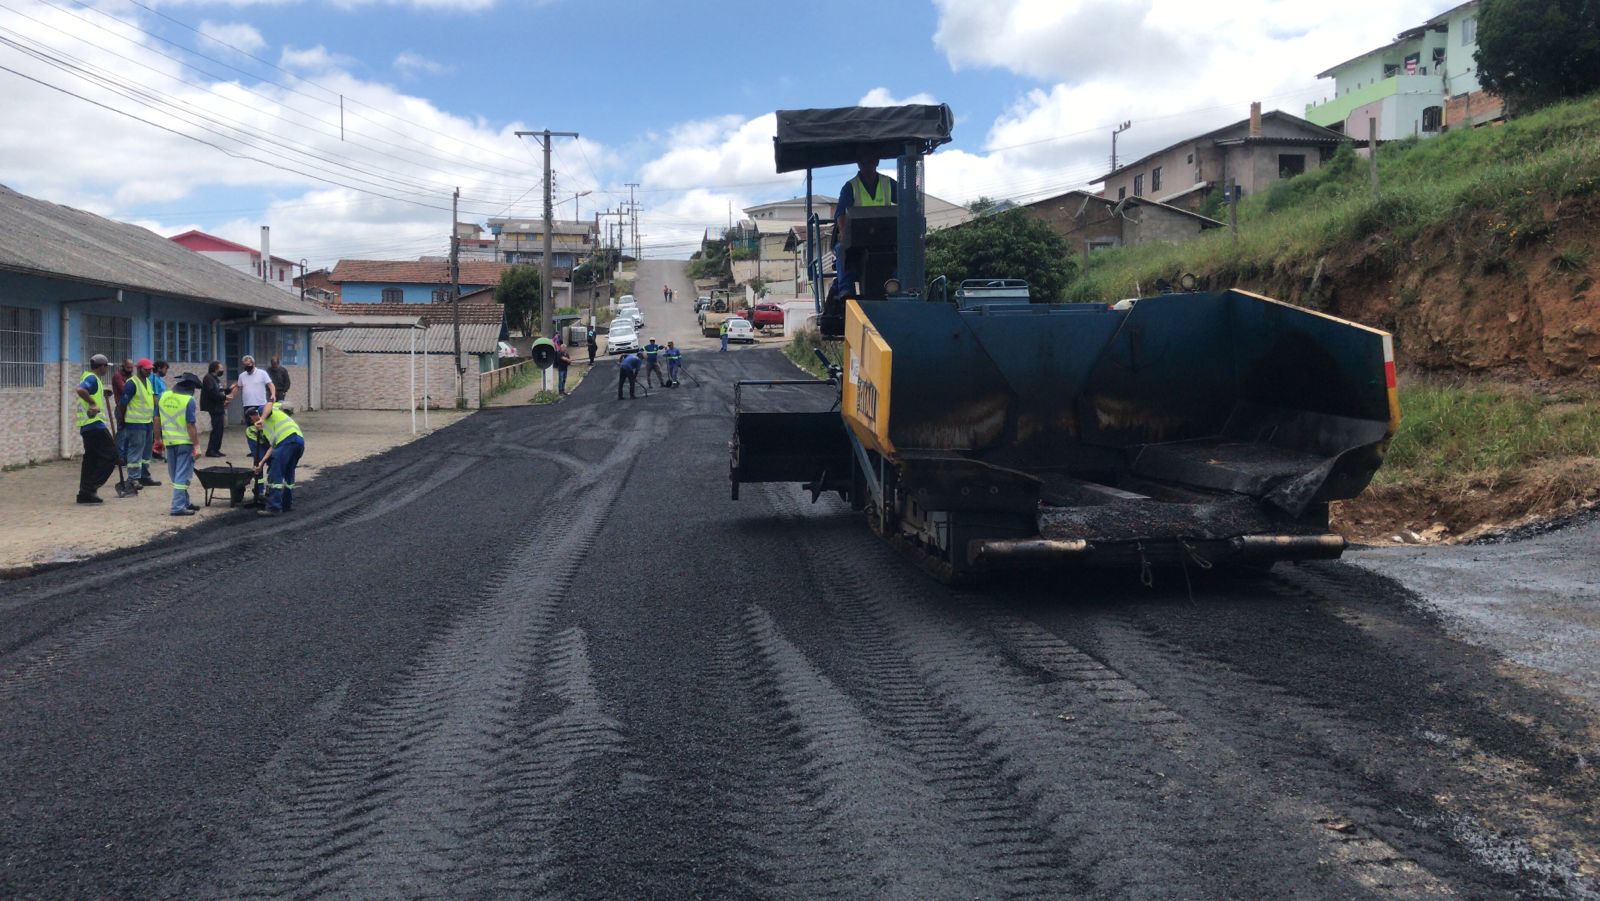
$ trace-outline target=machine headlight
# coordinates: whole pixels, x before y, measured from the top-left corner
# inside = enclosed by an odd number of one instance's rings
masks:
[[[901,282],[896,278],[889,278],[884,284],[885,295],[892,295],[899,294],[901,289]]]

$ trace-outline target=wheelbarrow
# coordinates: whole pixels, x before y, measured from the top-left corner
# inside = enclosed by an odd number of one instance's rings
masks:
[[[226,489],[229,494],[230,506],[237,506],[243,502],[246,490],[255,475],[252,467],[239,467],[231,466],[215,466],[197,469],[195,473],[204,489],[205,495],[204,502],[206,506],[210,506],[216,493]]]

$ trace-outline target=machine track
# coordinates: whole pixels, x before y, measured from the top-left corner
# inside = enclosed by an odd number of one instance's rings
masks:
[[[383,457],[318,477],[296,515],[270,524],[206,523],[185,537],[0,587],[0,894],[219,897],[477,896],[604,897],[1595,897],[1598,874],[1594,712],[1548,691],[1494,655],[1458,642],[1389,583],[1341,565],[1291,566],[1264,580],[1160,578],[1150,591],[1130,572],[1044,584],[1022,580],[944,587],[871,534],[863,516],[789,486],[752,487],[737,504],[726,501],[725,449],[733,378],[789,374],[775,353],[697,353],[691,360],[703,384],[617,403],[608,366],[559,406],[488,411]]]

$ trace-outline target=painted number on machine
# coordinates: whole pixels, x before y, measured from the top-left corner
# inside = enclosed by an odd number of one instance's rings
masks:
[[[876,426],[878,402],[878,392],[875,385],[864,379],[860,379],[857,384],[856,397],[856,411],[860,418],[870,425]]]

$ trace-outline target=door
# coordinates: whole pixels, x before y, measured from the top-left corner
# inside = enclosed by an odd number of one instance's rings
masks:
[[[238,328],[223,328],[223,350],[222,359],[228,384],[232,386],[239,373],[239,362],[243,352],[243,330]],[[227,406],[226,416],[229,424],[238,425],[242,424],[242,404],[237,401]]]

